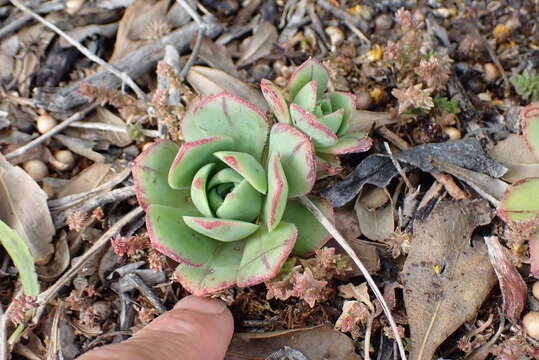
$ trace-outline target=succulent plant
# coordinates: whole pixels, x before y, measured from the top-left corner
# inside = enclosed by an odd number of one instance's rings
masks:
[[[246,287],[265,281],[277,275],[281,267],[291,253],[300,255],[313,252],[324,244],[330,236],[302,204],[292,198],[308,194],[316,181],[313,145],[304,134],[288,124],[275,124],[269,132],[268,119],[252,105],[225,92],[206,99],[188,110],[182,122],[182,134],[185,141],[180,147],[171,141],[160,141],[147,148],[136,160],[133,172],[138,201],[145,210],[147,227],[153,247],[180,263],[175,273],[183,286],[195,295],[205,295],[235,285]],[[317,205],[327,215],[332,217],[332,209],[325,202],[317,201]]]
[[[337,174],[340,169],[340,162],[337,156],[343,154],[367,151],[372,146],[372,140],[365,133],[352,131],[354,127],[352,114],[355,109],[356,100],[354,94],[341,92],[329,92],[327,89],[330,76],[328,70],[316,60],[311,58],[298,67],[292,75],[288,85],[289,95],[289,101],[285,99],[284,92],[269,80],[263,79],[261,83],[262,92],[275,116],[279,122],[292,125],[311,138],[316,150],[318,176]]]
[[[526,100],[537,101],[539,100],[539,74],[537,74],[535,70],[526,70],[521,74],[516,75],[510,80],[514,86],[516,91],[520,96]]]
[[[529,244],[532,274],[539,278],[539,178],[525,178],[511,185],[505,193],[501,201],[497,210],[498,216],[506,222],[520,224],[520,228],[534,234],[529,240]],[[529,148],[539,161],[539,103],[534,103],[521,109],[521,121],[523,125],[524,137]]]

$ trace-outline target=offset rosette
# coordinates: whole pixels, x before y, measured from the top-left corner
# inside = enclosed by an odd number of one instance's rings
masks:
[[[372,140],[365,133],[352,131],[354,119],[352,115],[356,107],[354,94],[339,92],[328,92],[327,87],[329,79],[329,73],[325,67],[316,60],[311,58],[304,63],[292,74],[289,84],[289,101],[286,100],[283,91],[270,81],[263,78],[261,84],[262,92],[279,122],[290,124],[294,126],[311,138],[315,146],[319,176],[336,174],[340,169],[340,162],[337,155],[367,151],[372,146]]]
[[[151,146],[137,158],[133,173],[139,203],[147,212],[147,227],[153,246],[180,263],[176,273],[184,287],[198,295],[208,294],[236,284],[243,287],[262,282],[275,276],[290,253],[303,254],[311,252],[320,247],[329,236],[309,212],[299,202],[289,199],[309,193],[316,178],[312,144],[304,134],[289,125],[278,124],[273,127],[268,140],[268,126],[266,118],[253,106],[226,93],[205,100],[187,113],[182,122],[182,133],[186,141],[181,147],[170,141],[161,141]],[[331,216],[331,208],[319,201],[320,209]]]

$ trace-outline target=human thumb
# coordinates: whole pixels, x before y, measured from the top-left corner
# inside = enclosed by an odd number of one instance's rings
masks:
[[[225,304],[217,300],[192,296],[189,296],[178,302],[174,308],[155,319],[148,325],[139,331],[131,338],[119,344],[108,345],[86,353],[77,360],[104,360],[119,359],[142,360],[165,359],[202,360],[223,360],[233,333],[233,318]]]

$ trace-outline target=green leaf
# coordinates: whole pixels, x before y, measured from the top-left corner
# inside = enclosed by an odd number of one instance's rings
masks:
[[[300,90],[294,98],[293,103],[298,105],[305,110],[311,113],[314,111],[317,101],[317,84],[316,80],[313,80],[308,83],[302,88]]]
[[[181,208],[177,208],[160,205],[152,205],[147,209],[146,222],[148,231],[153,247],[160,251],[167,256],[178,262],[186,263],[190,266],[198,266],[206,262],[220,243],[193,230],[184,223],[183,216],[201,216],[193,206],[186,206]]]
[[[226,197],[221,205],[216,211],[216,215],[220,218],[225,219],[232,219],[246,221],[251,221],[257,218],[259,215],[263,205],[263,195],[261,194],[252,187],[247,180],[243,180],[242,182],[235,186],[233,190]]]
[[[228,137],[213,137],[185,143],[181,147],[168,173],[168,180],[170,187],[177,189],[184,189],[189,188],[195,175],[201,167],[216,160],[212,153],[223,150],[232,150],[234,145],[232,139]]]
[[[26,244],[23,240],[20,235],[3,222],[0,219],[0,242],[12,260],[19,273],[23,289],[24,295],[35,297],[39,295],[40,291],[40,287],[34,265],[34,261]]]
[[[315,116],[305,110],[296,104],[291,104],[290,109],[292,118],[295,126],[311,138],[315,145],[316,146],[322,146],[326,147],[334,145],[338,142],[338,137],[325,126],[317,120]]]
[[[274,230],[281,220],[287,203],[288,193],[288,186],[287,179],[280,161],[280,157],[278,153],[272,153],[268,166],[268,192],[266,198],[266,202],[264,206],[263,217],[264,221],[267,225],[269,231]]]
[[[266,226],[261,226],[258,231],[245,240],[246,242],[238,272],[237,283],[238,287],[245,287],[254,285],[270,279],[276,276],[287,259],[295,244],[298,232],[294,224],[284,222],[280,222],[278,226],[269,233]]]
[[[527,106],[521,109],[521,119],[523,126],[523,134],[527,144],[537,160],[539,161],[539,103],[535,103]]]
[[[236,171],[258,191],[263,194],[265,194],[267,190],[267,183],[266,174],[261,164],[251,155],[246,153],[227,151],[222,151],[214,153],[214,155],[230,167]]]
[[[356,96],[350,93],[340,92],[334,92],[329,94],[329,97],[331,101],[333,111],[340,109],[344,109],[343,117],[340,128],[337,133],[339,136],[344,134],[348,131],[349,127],[349,119],[351,114],[356,108]]]
[[[297,93],[308,83],[313,80],[316,80],[317,84],[317,90],[318,96],[321,96],[327,86],[329,79],[329,73],[323,65],[314,58],[310,58],[297,68],[295,72],[291,76],[289,83],[290,95],[290,99],[294,99]]]
[[[539,178],[526,178],[511,185],[506,192],[500,202],[498,209],[498,215],[505,221],[517,221],[519,222],[529,220],[539,214]]]
[[[291,120],[287,102],[281,90],[275,84],[270,81],[266,79],[262,79],[261,84],[261,89],[264,96],[271,109],[278,121],[283,123],[290,124]]]
[[[522,97],[526,100],[537,101],[539,100],[539,74],[536,73],[535,69],[531,70],[525,70],[523,73],[512,78],[511,81],[515,87],[516,92]]]
[[[214,163],[210,163],[200,168],[198,172],[194,176],[191,188],[191,199],[193,203],[199,212],[203,215],[209,217],[213,217],[213,212],[208,201],[208,180],[215,165]]]
[[[164,139],[153,144],[137,157],[132,171],[136,194],[139,203],[145,209],[152,204],[157,204],[176,207],[189,202],[189,191],[172,189],[168,183],[168,173],[172,163],[179,149],[175,143]]]
[[[438,94],[434,97],[433,101],[435,107],[440,109],[448,113],[454,114],[457,112],[458,108],[457,102],[454,98],[450,99],[446,98],[448,97],[443,97]]]
[[[268,154],[278,153],[281,158],[281,163],[285,173],[288,184],[288,197],[296,197],[309,193],[314,185],[316,178],[316,174],[313,145],[307,136],[294,127],[281,123],[273,125],[270,136]]]
[[[260,227],[258,225],[247,222],[232,220],[228,220],[217,218],[183,216],[183,219],[186,225],[198,232],[213,239],[225,242],[230,242],[243,239],[255,232]]]
[[[297,255],[307,255],[322,247],[331,237],[330,235],[309,210],[302,205],[299,200],[289,200],[282,221],[295,224],[298,230],[298,236],[292,254]],[[310,197],[311,201],[321,210],[323,214],[334,222],[334,211],[327,201]]]
[[[323,116],[318,118],[321,123],[325,126],[332,132],[336,134],[341,126],[343,119],[344,109],[341,108],[334,112],[324,115]]]
[[[266,225],[261,226],[257,231],[246,239],[234,242],[224,243],[219,243],[205,263],[197,267],[191,267],[185,264],[179,264],[176,273],[183,287],[196,296],[205,296],[235,285],[242,287],[253,286],[276,276],[289,255],[295,243],[297,235],[296,227],[292,224],[281,222],[275,230],[268,234]]]
[[[233,139],[235,145],[235,149],[221,149],[224,150],[234,150],[250,154],[260,161],[264,147],[266,143],[268,131],[268,125],[266,117],[257,109],[249,103],[228,93],[220,93],[222,94],[207,98],[200,103],[194,111],[193,118],[196,126],[209,136],[216,137],[229,137]]]
[[[370,149],[372,145],[372,139],[365,134],[360,132],[353,133],[349,133],[340,137],[338,143],[330,147],[319,147],[315,150],[320,153],[324,153],[336,155],[364,152]]]

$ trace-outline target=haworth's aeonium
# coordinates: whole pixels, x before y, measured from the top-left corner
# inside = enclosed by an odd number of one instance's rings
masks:
[[[372,139],[364,133],[355,130],[356,126],[353,114],[356,108],[356,100],[354,94],[343,92],[331,92],[327,90],[330,76],[328,71],[320,62],[311,58],[298,67],[296,71],[292,74],[288,85],[289,95],[289,101],[285,100],[284,92],[269,80],[264,79],[261,83],[262,92],[265,98],[279,122],[293,125],[311,138],[315,147],[318,176],[333,175],[339,172],[341,168],[338,155],[368,151],[372,144]]]
[[[176,273],[183,286],[196,295],[205,295],[236,285],[244,288],[273,278],[291,253],[301,255],[312,252],[327,242],[328,234],[310,213],[294,198],[309,193],[316,179],[313,146],[308,138],[292,126],[278,123],[269,130],[268,119],[252,105],[225,92],[204,100],[187,112],[182,122],[182,134],[185,140],[181,147],[170,141],[161,141],[152,145],[137,158],[133,173],[139,203],[146,211],[146,224],[153,246],[180,263]],[[320,200],[317,205],[328,215],[332,215],[332,209]]]

